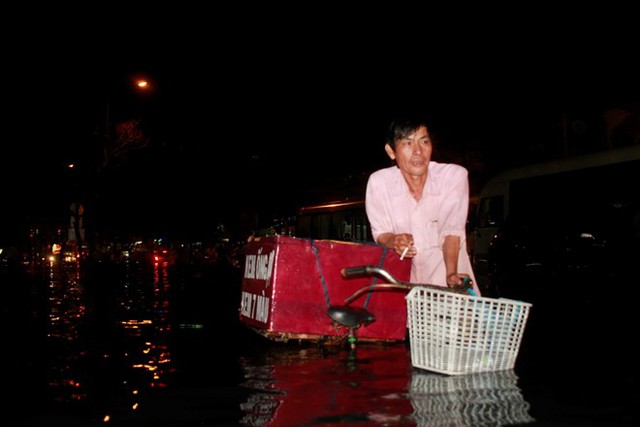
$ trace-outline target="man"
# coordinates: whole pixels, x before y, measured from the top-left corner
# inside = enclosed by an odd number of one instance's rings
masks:
[[[384,150],[395,164],[371,173],[367,185],[365,203],[373,238],[379,244],[392,249],[403,258],[412,259],[411,282],[452,287],[460,286],[465,278],[471,278],[476,295],[480,295],[466,247],[466,225],[469,197],[468,171],[460,165],[431,161],[433,146],[426,122],[418,118],[399,118],[391,123]]]

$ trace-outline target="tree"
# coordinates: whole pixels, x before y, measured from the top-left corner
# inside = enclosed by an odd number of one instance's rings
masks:
[[[135,152],[150,146],[150,140],[140,128],[140,119],[130,119],[117,124],[115,128],[115,138],[105,138],[102,154],[98,167],[98,173],[110,167],[115,169],[124,162]]]

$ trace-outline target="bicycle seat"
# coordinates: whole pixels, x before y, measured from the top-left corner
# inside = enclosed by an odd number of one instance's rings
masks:
[[[375,316],[371,313],[362,307],[340,306],[337,306],[328,308],[327,313],[332,320],[341,325],[350,328],[362,325],[369,325],[375,321]]]

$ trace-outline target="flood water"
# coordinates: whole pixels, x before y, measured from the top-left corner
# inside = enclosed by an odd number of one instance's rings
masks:
[[[345,346],[322,346],[297,342],[270,342],[239,323],[238,314],[241,274],[239,268],[227,264],[183,263],[149,259],[96,260],[87,263],[59,258],[35,268],[22,265],[4,265],[2,270],[3,398],[2,424],[10,426],[263,426],[399,425],[442,426],[521,425],[638,425],[640,397],[635,350],[637,315],[630,295],[607,292],[587,298],[578,294],[553,303],[534,302],[515,369],[460,376],[442,375],[412,367],[408,343],[380,344],[362,343],[352,352]]]

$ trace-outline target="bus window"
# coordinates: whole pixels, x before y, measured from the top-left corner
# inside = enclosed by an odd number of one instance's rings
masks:
[[[482,228],[489,227],[493,227],[501,225],[504,219],[503,216],[503,212],[504,196],[496,196],[494,197],[485,198],[480,201],[478,212],[478,221],[477,226]]]
[[[296,236],[304,238],[363,241],[372,241],[370,228],[366,214],[363,201],[336,202],[320,205],[307,206],[300,209],[297,216],[296,227]]]

